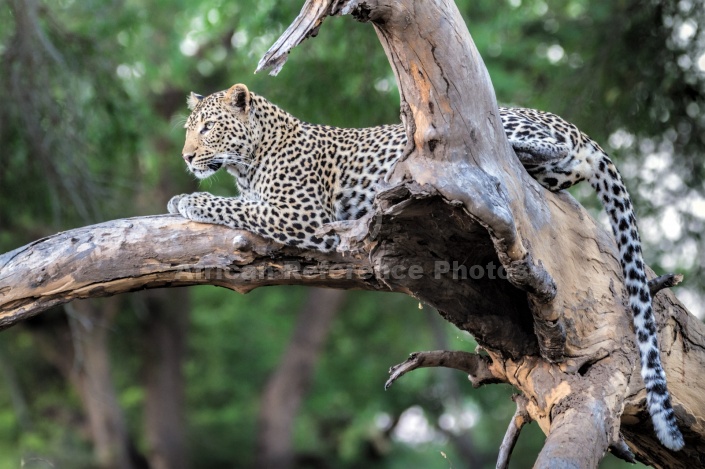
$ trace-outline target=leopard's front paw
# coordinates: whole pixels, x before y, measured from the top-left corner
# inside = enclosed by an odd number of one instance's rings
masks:
[[[211,200],[213,197],[210,193],[198,192],[191,194],[182,194],[172,197],[168,203],[168,209],[170,213],[179,214],[185,218],[198,222],[215,223],[211,215]]]
[[[189,194],[178,194],[180,195],[173,196],[169,201],[167,205],[168,213],[173,214],[180,214],[179,207],[179,201],[189,196]]]

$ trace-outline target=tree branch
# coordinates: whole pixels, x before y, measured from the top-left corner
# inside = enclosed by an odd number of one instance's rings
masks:
[[[406,291],[437,308],[443,317],[473,334],[490,355],[495,373],[506,376],[531,399],[533,416],[548,436],[536,467],[595,464],[618,439],[622,407],[635,401],[625,398],[630,384],[644,389],[638,376],[632,376],[637,359],[630,314],[623,305],[624,290],[613,239],[567,194],[548,194],[527,177],[505,139],[488,74],[453,2],[446,0],[435,2],[372,0],[354,1],[307,0],[303,12],[317,11],[317,20],[305,23],[318,26],[326,15],[345,12],[373,24],[399,83],[403,121],[409,138],[406,155],[387,178],[394,187],[379,195],[375,216],[381,225],[375,240],[367,245],[376,274],[410,262],[422,264],[430,259],[418,247],[438,259],[458,260],[452,265],[471,269],[496,259],[508,272],[505,282],[484,282],[484,277],[472,281],[483,294],[437,278],[384,279],[389,288]],[[489,317],[504,311],[495,304],[473,304],[477,297],[496,301],[512,296],[519,288],[528,294],[512,297],[509,313],[501,317],[517,325],[520,337],[507,341],[507,323],[489,321]],[[418,213],[434,213],[419,206],[435,196],[459,210],[427,223]],[[676,458],[646,449],[639,457],[667,465],[693,457],[682,453]],[[526,301],[538,342],[523,340],[527,316],[513,308]],[[673,310],[655,309],[665,324],[696,324]],[[664,356],[675,402],[679,401],[679,377]],[[307,37],[306,26],[291,26],[277,44],[287,44],[287,37]],[[570,435],[583,434],[586,444],[566,446]],[[388,228],[389,223],[402,229],[408,240]],[[517,339],[529,346],[517,355]],[[289,52],[279,47],[272,56],[284,56]],[[672,340],[662,332],[661,343],[674,344]],[[533,348],[538,345],[544,359],[538,359]],[[450,241],[452,249],[435,240]],[[479,228],[485,231],[485,237],[478,236]]]
[[[331,8],[333,1],[307,1],[300,13],[297,17],[277,41],[267,52],[259,62],[255,72],[255,74],[265,69],[270,69],[270,75],[275,76],[277,75],[285,63],[291,50],[309,37],[315,37],[324,19],[331,15]]]
[[[282,246],[245,231],[234,230],[221,226],[194,223],[173,215],[116,220],[63,232],[34,242],[0,256],[0,330],[56,305],[81,298],[105,296],[148,288],[171,287],[204,284],[216,285],[243,293],[259,286],[290,284],[313,285],[350,289],[389,290],[373,276],[369,261],[359,256],[305,252]]]
[[[506,379],[502,376],[497,376],[492,373],[488,365],[490,361],[488,357],[472,353],[460,351],[430,351],[426,352],[413,352],[405,362],[392,366],[389,371],[390,375],[384,386],[386,390],[398,379],[405,374],[418,368],[433,367],[443,367],[455,369],[468,373],[470,380],[475,388],[484,384],[506,382]]]
[[[499,469],[507,469],[509,466],[510,457],[518,439],[520,433],[523,426],[531,422],[532,420],[527,409],[529,402],[523,395],[514,395],[512,398],[516,405],[516,411],[511,420],[500,447],[496,468]]]
[[[652,298],[657,293],[663,289],[672,287],[676,286],[682,282],[683,278],[683,274],[666,274],[650,280],[648,283],[650,290]]]

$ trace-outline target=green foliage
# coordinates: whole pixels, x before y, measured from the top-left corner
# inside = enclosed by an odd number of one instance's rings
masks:
[[[296,15],[301,2],[201,0],[10,0],[0,3],[0,89],[4,90],[0,116],[0,249],[6,251],[54,231],[94,221],[146,213],[163,213],[169,195],[198,189],[179,158],[186,92],[210,93],[240,81],[304,120],[341,126],[365,126],[397,121],[399,100],[393,75],[372,28],[348,18],[327,20],[318,37],[295,49],[278,78],[252,74],[261,56]],[[702,153],[704,149],[703,54],[703,2],[507,0],[457,1],[489,70],[500,102],[551,110],[575,122],[616,154],[639,207],[648,260],[657,268],[687,270],[687,279],[704,278],[702,261],[705,212]],[[353,292],[336,320],[311,389],[295,424],[297,452],[335,467],[454,468],[467,466],[448,432],[473,446],[482,466],[489,468],[513,410],[508,386],[471,390],[462,374],[423,369],[404,377],[388,391],[382,390],[388,367],[412,351],[433,348],[473,350],[474,343],[405,296]],[[192,296],[186,375],[186,429],[194,468],[246,466],[252,462],[259,395],[286,344],[306,292],[298,288],[266,288],[243,296],[218,288],[194,288]],[[49,461],[57,467],[94,467],[84,413],[74,392],[38,351],[30,331],[18,326],[1,334],[0,361],[11,365],[0,386],[0,469]],[[114,380],[133,435],[141,451],[147,450],[141,422],[144,393],[140,378],[139,309],[126,307],[111,331]],[[523,433],[515,452],[513,467],[527,467],[535,458],[544,436],[534,423]],[[415,439],[388,429],[402,414],[428,425]],[[202,189],[232,195],[232,180],[224,175],[199,183]],[[21,12],[37,11],[31,28],[17,28]],[[443,429],[444,416],[463,414],[469,421]],[[690,298],[701,298],[705,285],[689,280]],[[675,235],[660,222],[667,215],[681,228]],[[575,194],[598,208],[586,189]],[[608,457],[602,467],[622,467]]]

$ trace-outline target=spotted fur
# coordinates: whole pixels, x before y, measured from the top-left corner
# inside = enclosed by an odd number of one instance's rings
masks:
[[[357,219],[370,211],[378,182],[402,154],[407,141],[405,130],[400,124],[363,129],[345,129],[304,123],[241,85],[204,97],[192,93],[188,100],[192,112],[186,123],[186,142],[182,154],[191,172],[200,178],[208,177],[223,167],[235,178],[241,194],[237,197],[219,197],[206,193],[182,194],[169,200],[168,210],[195,221],[219,224],[251,231],[292,246],[329,251],[339,243],[338,235],[320,234],[320,228],[331,221]],[[647,404],[658,438],[667,447],[678,451],[684,444],[675,419],[660,358],[656,327],[635,218],[630,198],[615,166],[600,146],[574,126],[556,115],[529,109],[500,108],[500,115],[509,141],[528,172],[543,186],[552,191],[566,189],[586,179],[599,195],[609,216],[618,247],[641,359],[641,372],[647,391]]]
[[[616,167],[600,146],[572,124],[553,114],[530,109],[500,108],[500,114],[508,139],[527,170],[541,185],[552,191],[564,189],[586,179],[598,194],[609,217],[619,250],[619,255],[640,353],[641,373],[647,392],[647,407],[650,414],[659,440],[668,448],[679,451],[685,443],[676,423],[661,361],[651,297],[642,256],[641,244],[631,200]]]

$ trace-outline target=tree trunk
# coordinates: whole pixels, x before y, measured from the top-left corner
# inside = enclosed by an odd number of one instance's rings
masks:
[[[134,300],[144,308],[144,328],[142,335],[143,380],[145,384],[144,420],[145,432],[149,448],[147,456],[151,469],[183,469],[188,467],[186,440],[185,434],[184,397],[185,383],[183,369],[186,353],[186,335],[189,309],[188,294],[184,289],[166,290],[160,289],[140,293]]]
[[[385,282],[394,289],[405,290],[436,307],[446,319],[473,334],[490,355],[492,376],[502,376],[530,398],[529,412],[548,436],[536,467],[595,467],[609,447],[624,448],[619,434],[621,413],[634,416],[625,437],[636,431],[651,444],[627,440],[642,461],[673,468],[697,464],[701,456],[692,443],[679,453],[667,452],[654,438],[644,410],[643,382],[634,370],[638,360],[613,240],[566,194],[549,194],[528,178],[506,141],[488,74],[455,5],[450,1],[340,1],[308,0],[299,16],[261,61],[258,70],[271,66],[276,74],[285,61],[289,50],[318,29],[324,17],[334,14],[351,14],[359,20],[372,22],[400,85],[402,116],[410,138],[406,157],[387,179],[397,185],[378,196],[379,236],[368,248],[376,272],[409,272],[413,265],[422,265],[431,276],[391,278]],[[679,422],[687,435],[698,425],[683,425],[704,410],[703,402],[683,401],[689,391],[680,367],[701,365],[688,344],[678,340],[682,329],[703,331],[702,325],[680,308],[658,308],[664,296],[656,300],[664,359]],[[423,209],[430,196],[439,196],[449,204],[445,211]],[[507,270],[507,281],[491,278],[489,266],[500,264]],[[480,279],[458,285],[463,271],[484,272]],[[400,223],[409,237],[393,236]]]
[[[535,467],[595,467],[608,448],[629,459],[622,437],[640,461],[660,467],[681,468],[703,466],[701,446],[705,444],[705,395],[687,377],[705,373],[705,327],[682,307],[670,292],[659,293],[654,299],[663,359],[678,422],[686,440],[686,448],[674,454],[657,442],[644,406],[646,391],[636,368],[638,358],[614,240],[567,194],[545,192],[524,170],[506,141],[488,75],[459,13],[452,1],[308,0],[295,21],[261,61],[260,68],[280,69],[293,46],[316,33],[327,16],[344,13],[373,24],[399,82],[403,120],[410,138],[406,155],[388,178],[389,186],[377,196],[375,212],[356,222],[336,222],[330,226],[342,236],[341,253],[321,254],[282,247],[246,232],[163,217],[120,220],[59,234],[0,256],[0,326],[5,327],[54,305],[74,299],[153,287],[209,283],[241,291],[273,284],[299,284],[405,292],[437,308],[444,319],[473,334],[487,354],[419,354],[408,365],[396,369],[394,379],[413,367],[444,364],[467,370],[474,385],[501,381],[513,384],[524,396],[528,414],[548,436]]]
[[[346,293],[342,291],[313,288],[309,294],[308,299],[299,313],[294,332],[278,366],[268,381],[263,393],[260,406],[256,456],[257,460],[255,467],[265,469],[286,469],[295,467],[295,454],[293,446],[293,424],[301,403],[309,388],[314,375],[315,367],[326,340],[333,320],[340,308]]]
[[[31,330],[41,352],[62,374],[75,388],[80,398],[89,424],[90,434],[98,467],[105,469],[128,469],[144,467],[144,459],[136,453],[127,429],[124,415],[118,401],[111,374],[107,332],[120,305],[116,298],[100,301],[85,301],[72,303],[67,309],[67,322],[44,324],[35,325]]]

